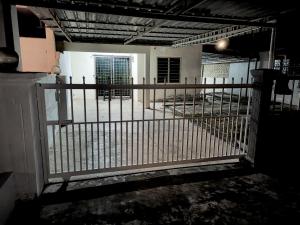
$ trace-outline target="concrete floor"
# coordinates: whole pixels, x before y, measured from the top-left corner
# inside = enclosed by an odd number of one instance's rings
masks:
[[[59,173],[63,170],[65,172],[70,172],[82,170],[84,171],[127,166],[134,166],[143,164],[150,165],[164,162],[193,160],[216,157],[243,154],[244,141],[244,137],[236,134],[229,132],[240,126],[240,122],[224,120],[200,120],[199,124],[187,119],[183,120],[180,116],[175,116],[175,120],[168,120],[164,122],[159,120],[153,121],[153,104],[151,104],[151,109],[145,109],[145,115],[146,123],[136,121],[142,119],[143,105],[139,102],[134,102],[134,123],[132,123],[132,103],[131,99],[124,99],[122,102],[123,116],[122,120],[129,123],[123,122],[121,128],[120,117],[120,99],[114,99],[110,102],[101,100],[98,101],[99,107],[99,118],[100,124],[95,123],[97,120],[97,114],[96,101],[89,99],[86,102],[86,122],[94,122],[86,125],[81,123],[85,121],[84,116],[84,103],[82,99],[74,99],[74,122],[79,124],[74,125],[74,148],[73,141],[72,124],[61,128],[61,144],[60,141],[60,132],[56,126],[55,143],[49,142],[49,153],[50,173]],[[157,102],[155,106],[155,119],[163,119],[163,107],[162,103]],[[173,108],[166,107],[165,119],[173,119]],[[104,123],[109,121],[109,105],[110,103],[112,124]],[[231,144],[235,138],[239,146],[234,146]],[[221,128],[221,132],[214,128],[214,123]],[[187,106],[187,113],[190,111],[191,106]]]
[[[75,225],[84,224],[88,225],[105,224],[151,224],[155,225],[164,224],[195,224],[226,225],[239,224],[248,225],[300,224],[300,191],[299,187],[261,173],[255,173],[230,166],[209,167],[193,168],[155,172],[83,181],[74,183],[53,185],[58,189],[49,186],[39,201],[22,203],[18,204],[9,224],[69,224]]]

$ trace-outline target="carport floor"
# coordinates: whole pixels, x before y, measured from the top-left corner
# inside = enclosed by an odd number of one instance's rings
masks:
[[[57,191],[55,195],[42,198],[40,205],[36,206],[36,213],[27,206],[27,213],[23,211],[24,215],[18,215],[17,210],[14,218],[19,222],[37,222],[37,224],[111,224],[199,224],[232,225],[247,224],[251,225],[270,224],[300,224],[300,211],[299,207],[300,193],[298,188],[264,174],[260,173],[249,172],[211,173],[191,173],[165,177],[164,179],[151,179],[147,174],[142,180],[126,181],[127,185],[121,185],[112,184],[103,189],[103,185],[97,186],[98,181],[94,179],[94,187],[78,190],[72,194],[70,199],[63,197],[69,194],[65,191]]]

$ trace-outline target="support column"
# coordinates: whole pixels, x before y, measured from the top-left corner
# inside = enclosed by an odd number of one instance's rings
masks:
[[[47,168],[45,164],[43,164],[42,149],[41,144],[42,139],[39,127],[40,127],[39,119],[40,115],[38,109],[36,87],[36,81],[46,76],[46,74],[40,73],[0,73],[0,141],[1,145],[0,156],[0,172],[13,172],[17,194],[17,198],[33,198],[41,193],[44,185],[44,176],[43,171]]]
[[[249,161],[256,167],[260,167],[264,165],[264,160],[268,160],[265,157],[264,151],[266,151],[264,143],[268,134],[267,133],[267,126],[271,100],[273,80],[275,76],[274,70],[266,69],[260,69],[256,70],[252,70],[251,72],[254,79],[254,83],[255,87],[253,88],[252,97],[252,102],[250,124],[250,128],[248,144],[248,152],[246,158]]]
[[[274,60],[275,48],[276,32],[276,28],[272,28],[271,35],[270,43],[269,56],[268,65],[268,69],[272,69],[274,65]]]

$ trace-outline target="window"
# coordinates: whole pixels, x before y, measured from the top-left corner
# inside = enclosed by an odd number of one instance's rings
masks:
[[[157,82],[160,83],[164,83],[165,79],[167,83],[179,83],[180,81],[180,58],[158,58],[157,61]]]

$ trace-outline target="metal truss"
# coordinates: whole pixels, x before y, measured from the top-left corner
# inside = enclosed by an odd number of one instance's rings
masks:
[[[208,32],[190,37],[181,39],[173,42],[172,48],[173,47],[183,47],[198,44],[206,44],[211,43],[223,38],[227,38],[245,34],[253,32],[262,29],[261,27],[253,26],[249,26],[235,25],[237,26],[233,26],[227,27],[209,32]]]

